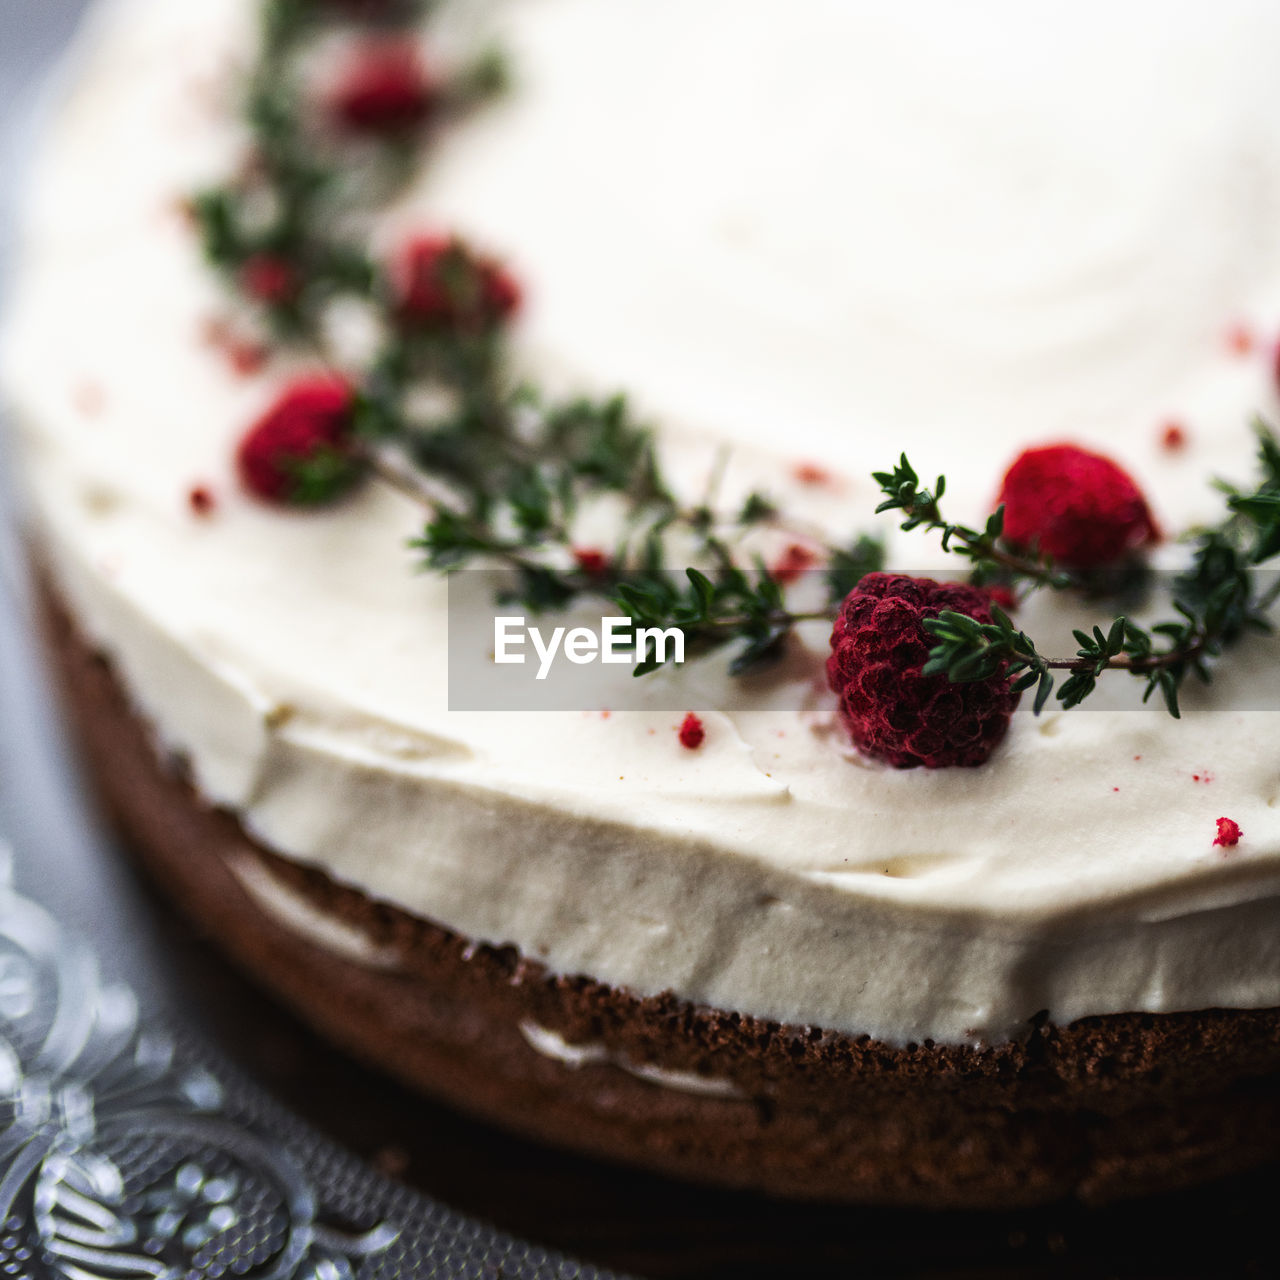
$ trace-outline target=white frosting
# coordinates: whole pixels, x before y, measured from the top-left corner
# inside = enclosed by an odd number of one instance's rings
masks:
[[[600,1043],[571,1044],[553,1030],[531,1022],[521,1022],[519,1029],[526,1042],[537,1052],[575,1070],[587,1065],[608,1064],[616,1066],[634,1076],[659,1087],[708,1097],[737,1098],[744,1096],[731,1080],[705,1076],[692,1072],[670,1070],[649,1064],[635,1063]]]
[[[227,865],[242,887],[259,908],[287,929],[319,947],[367,968],[390,970],[399,968],[400,958],[396,949],[377,945],[360,928],[320,910],[309,900],[282,882],[257,860],[246,855],[228,857]]]
[[[418,517],[397,495],[375,490],[326,515],[280,515],[239,496],[229,469],[234,442],[288,371],[239,380],[198,336],[224,302],[175,207],[180,196],[233,167],[244,140],[233,110],[234,73],[250,59],[255,0],[115,0],[105,8],[35,185],[5,364],[39,536],[67,596],[167,745],[187,755],[202,790],[269,846],[475,940],[514,945],[558,970],[768,1017],[901,1041],[999,1041],[1043,1008],[1057,1021],[1112,1011],[1280,1005],[1280,684],[1275,641],[1251,640],[1225,671],[1217,701],[1193,695],[1184,721],[1127,709],[1129,682],[1108,684],[1114,709],[1017,717],[1005,746],[980,769],[896,772],[844,750],[819,685],[823,628],[761,695],[766,710],[708,714],[705,746],[681,750],[670,713],[462,715],[445,708],[443,583],[415,572],[404,544]],[[1280,9],[1261,0],[1222,13],[1200,5],[964,5],[755,0],[525,0],[497,11],[520,76],[510,101],[448,135],[430,175],[389,225],[455,224],[513,261],[531,291],[518,339],[527,364],[558,384],[625,385],[665,424],[694,484],[723,437],[742,444],[739,484],[764,471],[784,501],[845,532],[871,523],[870,471],[904,447],[924,466],[947,470],[955,515],[980,519],[1006,462],[1024,445],[1063,436],[1102,446],[1140,477],[1167,529],[1213,513],[1209,474],[1251,475],[1250,412],[1276,409],[1266,356],[1233,355],[1225,331],[1280,318]],[[717,706],[720,669],[700,667],[669,679],[668,705]],[[840,493],[793,486],[785,464],[812,457],[852,477]],[[926,570],[938,553],[920,537],[895,544],[896,563]],[[1167,414],[1185,422],[1192,444],[1175,456],[1157,446]],[[185,494],[198,481],[217,491],[216,517],[193,518]],[[1060,631],[1065,617],[1050,600],[1026,613],[1037,635]],[[1245,831],[1236,849],[1214,849],[1215,819],[1226,814]]]

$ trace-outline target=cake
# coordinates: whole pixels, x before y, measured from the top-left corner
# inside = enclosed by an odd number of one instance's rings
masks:
[[[954,1207],[1115,1198],[1202,1180],[1280,1155],[1280,771],[1275,637],[1231,633],[1208,686],[1186,679],[1177,720],[1158,704],[1167,684],[1107,671],[1078,709],[1014,694],[1015,648],[930,702],[929,736],[885,743],[929,646],[968,643],[942,609],[1072,656],[1078,643],[1125,663],[1114,595],[1026,587],[1026,572],[1090,571],[1112,544],[1156,572],[1155,600],[1192,553],[1180,535],[1224,518],[1211,478],[1256,482],[1254,415],[1278,409],[1271,335],[1280,314],[1280,16],[1270,6],[1073,8],[646,0],[524,0],[478,14],[461,0],[438,6],[418,48],[401,4],[105,0],[92,15],[33,184],[3,356],[33,563],[53,660],[103,796],[143,862],[194,922],[333,1040],[427,1092],[543,1140],[686,1177],[795,1196]],[[606,670],[603,702],[481,710],[495,653],[449,647],[461,578],[414,568],[462,553],[422,527],[429,448],[406,473],[355,450],[345,416],[377,410],[372,377],[388,319],[451,335],[440,358],[490,359],[492,342],[549,404],[626,391],[684,502],[756,506],[743,544],[779,585],[822,573],[816,546],[879,530],[887,569],[779,635],[745,635],[773,665],[733,676],[724,647],[639,679]],[[277,84],[260,76],[263,18],[307,27],[290,64],[307,121],[291,160],[364,196],[385,178],[382,147],[427,159],[364,220],[335,211],[368,257],[327,261],[315,330],[298,322],[295,261],[220,244],[216,192],[251,192],[283,170],[270,144]],[[977,545],[999,497],[1030,532],[995,531],[1014,578],[973,585],[933,529],[901,530],[904,452]],[[618,504],[631,503],[638,470],[564,539],[574,584],[611,570]],[[1078,524],[1046,526],[1063,476],[1097,500]],[[871,667],[887,676],[887,710],[858,702]],[[491,39],[512,68],[505,93],[479,104],[497,81]],[[425,393],[423,413],[445,420],[457,403]],[[266,197],[249,211],[268,231],[281,206]]]

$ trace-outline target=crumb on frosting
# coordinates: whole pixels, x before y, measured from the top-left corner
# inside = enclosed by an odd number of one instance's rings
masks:
[[[793,476],[800,484],[812,486],[831,486],[834,482],[834,477],[828,469],[816,463],[809,461],[803,461],[796,464],[793,469]]]
[[[1256,345],[1256,339],[1251,329],[1243,324],[1234,324],[1228,331],[1226,337],[1227,346],[1232,353],[1243,356],[1252,353]]]
[[[216,506],[216,499],[211,489],[204,485],[198,484],[191,487],[188,494],[188,504],[192,513],[199,517],[207,517],[214,513]]]
[[[74,392],[74,403],[78,412],[85,417],[96,417],[101,413],[105,405],[105,394],[101,384],[91,379],[87,379],[80,382]]]
[[[572,552],[575,562],[582,571],[590,576],[601,576],[609,569],[609,558],[606,553],[596,548],[588,547],[579,548],[575,547]]]
[[[820,556],[812,549],[797,542],[788,546],[771,568],[771,574],[776,581],[783,584],[793,583],[818,562]]]
[[[696,750],[702,745],[705,739],[705,729],[702,721],[695,713],[689,712],[681,724],[678,731],[679,740],[682,746],[690,750]]]
[[[1213,842],[1214,846],[1233,847],[1237,845],[1244,834],[1238,824],[1232,819],[1225,817],[1219,817],[1216,824],[1216,836]]]

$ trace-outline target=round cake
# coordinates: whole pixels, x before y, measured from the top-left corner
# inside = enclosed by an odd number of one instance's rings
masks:
[[[105,0],[83,36],[33,184],[4,345],[5,383],[50,651],[103,794],[142,860],[190,917],[332,1039],[412,1084],[513,1129],[613,1159],[783,1195],[950,1206],[1115,1198],[1202,1180],[1280,1155],[1280,646],[1265,632],[1280,453],[1254,418],[1277,410],[1274,335],[1280,319],[1280,14],[1270,5],[1081,7],[698,0],[525,0],[497,5]],[[547,631],[568,617],[671,615],[692,640],[690,660],[640,677],[606,666],[579,703],[501,707],[500,651],[457,625],[500,570]],[[638,520],[658,550],[626,543]]]

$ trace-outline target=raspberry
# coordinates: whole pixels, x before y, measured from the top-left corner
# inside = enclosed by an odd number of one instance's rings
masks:
[[[240,269],[240,283],[245,292],[254,299],[267,305],[278,305],[291,299],[298,291],[298,276],[292,265],[282,257],[268,253],[257,253],[248,258]]]
[[[582,571],[590,576],[596,577],[603,576],[608,570],[610,566],[609,557],[602,551],[596,548],[574,548],[572,552],[575,562]]]
[[[1013,546],[1034,547],[1060,564],[1086,570],[1118,563],[1159,538],[1159,533],[1142,493],[1128,474],[1111,460],[1067,443],[1027,450],[1016,459],[1004,477],[998,501],[1005,505],[1004,536]]]
[[[522,300],[518,284],[498,263],[475,254],[465,243],[453,236],[427,235],[411,240],[402,250],[392,271],[398,310],[403,322],[413,326],[462,332],[483,332],[510,318]]]
[[[357,48],[349,64],[342,73],[330,99],[331,110],[337,123],[352,133],[378,135],[403,135],[420,127],[429,119],[440,98],[440,89],[428,73],[416,44],[404,39],[368,40]]]
[[[678,731],[679,740],[686,749],[695,750],[699,748],[705,739],[705,731],[702,720],[693,712],[689,712],[684,719]]]
[[[1232,847],[1238,844],[1243,834],[1238,824],[1233,820],[1222,816],[1216,821],[1217,834],[1213,846]]]
[[[321,375],[298,380],[289,386],[266,413],[241,440],[236,459],[241,482],[250,493],[266,501],[287,505],[315,505],[334,499],[354,482],[360,471],[360,461],[351,436],[353,396],[350,386],[339,378]]]
[[[982,765],[1004,737],[1019,696],[1003,675],[969,683],[953,683],[944,675],[922,676],[932,642],[921,623],[951,609],[987,623],[991,620],[989,595],[974,587],[886,573],[871,573],[846,597],[835,622],[827,668],[829,686],[839,695],[841,716],[857,748],[898,768]]]

